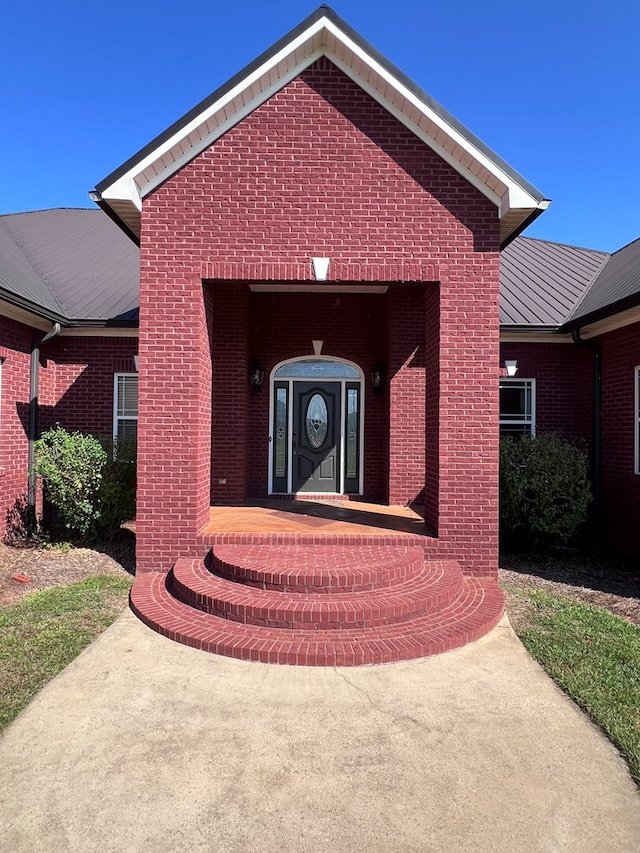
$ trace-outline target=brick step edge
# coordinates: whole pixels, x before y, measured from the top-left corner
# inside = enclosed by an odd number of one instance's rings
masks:
[[[425,657],[458,648],[483,636],[498,624],[504,610],[504,596],[496,581],[473,577],[464,577],[462,594],[443,611],[400,625],[335,631],[301,630],[294,631],[242,624],[197,611],[172,597],[166,587],[166,574],[158,572],[149,572],[137,576],[130,595],[132,611],[149,627],[170,639],[201,650],[238,659],[268,663],[311,666],[355,666],[388,663]]]
[[[295,545],[336,545],[356,547],[362,545],[390,545],[394,546],[411,545],[439,548],[438,540],[426,535],[401,532],[389,532],[377,534],[355,532],[345,533],[324,533],[316,531],[294,532],[209,532],[205,529],[199,532],[196,538],[197,543],[210,546],[221,545],[274,545],[278,546]]]
[[[213,546],[207,560],[208,568],[224,578],[250,587],[296,593],[342,593],[364,591],[393,586],[420,573],[423,569],[425,558],[424,548],[406,544],[399,546],[371,544],[352,547],[338,545],[308,546],[277,546],[269,545]]]
[[[235,583],[212,574],[201,561],[194,559],[178,559],[167,581],[171,594],[180,601],[200,611],[242,623],[289,629],[317,628],[335,630],[351,627],[370,627],[406,621],[447,606],[462,589],[462,571],[458,563],[439,561],[423,563],[421,572],[394,586],[378,588],[368,591],[344,592],[340,595],[324,594],[318,590],[308,593],[266,590]]]

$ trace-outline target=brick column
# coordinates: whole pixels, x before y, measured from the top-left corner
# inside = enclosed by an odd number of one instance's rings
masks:
[[[478,253],[453,263],[441,278],[440,297],[439,446],[438,535],[443,553],[460,561],[466,574],[497,575],[498,555],[498,478],[499,456],[498,431],[499,332],[498,309],[498,273],[499,255],[495,253]]]
[[[204,295],[199,272],[177,263],[143,240],[141,279],[139,365],[137,571],[168,570],[179,556],[194,556],[199,553],[195,543],[195,534],[208,520],[210,500],[211,368],[210,346]]]

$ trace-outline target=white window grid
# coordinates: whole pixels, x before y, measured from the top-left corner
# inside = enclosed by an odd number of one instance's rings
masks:
[[[514,413],[508,413],[510,417],[505,417],[506,413],[500,412],[500,426],[502,432],[502,427],[518,427],[522,428],[520,433],[515,429],[512,434],[527,434],[534,438],[536,434],[536,380],[517,377],[512,378],[500,377],[500,388],[510,387],[521,388],[524,390],[525,409],[521,418],[512,417]]]
[[[121,426],[127,423],[134,422],[137,426],[138,414],[137,409],[138,373],[122,372],[114,373],[113,429],[113,440],[116,445],[121,434]],[[126,404],[127,391],[135,387],[135,407]]]

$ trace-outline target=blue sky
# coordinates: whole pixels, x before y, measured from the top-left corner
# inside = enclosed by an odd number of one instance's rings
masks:
[[[403,0],[376,4],[368,0],[337,0],[329,5],[357,31],[551,199],[552,206],[526,233],[532,236],[612,251],[640,236],[640,5],[626,0],[586,3],[569,0],[538,0],[534,3]],[[0,213],[61,206],[91,207],[87,193],[95,184],[313,11],[318,3],[249,0],[169,3],[111,0],[103,4],[63,0],[56,3],[39,1],[9,5],[3,12],[2,83],[0,87]]]

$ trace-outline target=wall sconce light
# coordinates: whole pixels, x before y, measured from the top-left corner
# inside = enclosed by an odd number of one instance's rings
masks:
[[[259,392],[262,386],[264,379],[264,371],[258,366],[253,366],[250,371],[249,378],[250,387],[257,393]]]
[[[513,359],[505,359],[504,363],[506,371],[508,377],[513,377],[517,374],[518,368],[518,364],[517,360]]]
[[[383,384],[384,378],[384,372],[382,368],[376,365],[371,371],[371,384],[374,391],[380,390]]]

